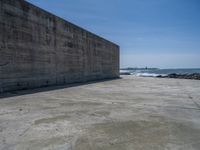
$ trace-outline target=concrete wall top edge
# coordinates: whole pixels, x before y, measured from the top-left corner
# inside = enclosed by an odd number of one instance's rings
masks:
[[[120,46],[117,44],[102,37],[83,28],[77,25],[66,20],[65,19],[58,16],[50,12],[49,12],[46,10],[42,8],[40,8],[40,7],[33,4],[25,0],[18,0],[21,1],[25,2],[27,5],[31,5],[30,6],[35,8],[39,10],[41,10],[46,13],[59,19],[70,25],[75,27],[81,30],[85,31],[93,36],[94,36],[104,41],[105,42],[107,42],[114,45],[115,46],[119,49],[120,49]]]

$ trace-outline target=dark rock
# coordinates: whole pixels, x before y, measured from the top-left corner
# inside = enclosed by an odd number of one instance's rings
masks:
[[[165,76],[159,75],[155,77],[161,78]]]
[[[120,75],[131,75],[131,73],[127,72],[122,72],[124,73],[120,73]]]
[[[177,78],[179,76],[177,74],[173,73],[174,74],[169,74],[168,77],[171,78]]]
[[[170,74],[166,76],[162,76],[160,75],[156,77],[163,78],[172,78],[185,79],[189,79],[200,80],[200,73],[186,74],[179,74],[174,73]]]

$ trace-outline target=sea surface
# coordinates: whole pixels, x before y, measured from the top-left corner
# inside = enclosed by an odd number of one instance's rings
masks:
[[[200,68],[196,68],[198,69],[129,69],[125,70],[127,69],[120,70],[120,73],[130,73],[131,75],[140,76],[144,76],[155,77],[160,75],[164,76],[168,76],[166,75],[174,73],[179,74],[187,74],[200,73]]]

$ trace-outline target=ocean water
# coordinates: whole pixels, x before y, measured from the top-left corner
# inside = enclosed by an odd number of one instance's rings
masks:
[[[131,75],[140,76],[144,76],[155,77],[160,75],[165,76],[169,74],[175,73],[178,74],[185,74],[200,73],[200,68],[196,68],[198,69],[129,69],[125,70],[125,69],[119,71],[122,73],[130,73]]]

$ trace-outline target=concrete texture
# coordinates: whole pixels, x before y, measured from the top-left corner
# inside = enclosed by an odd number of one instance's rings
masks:
[[[0,0],[0,92],[10,91],[20,89],[34,88],[43,86],[58,85],[77,82],[81,82],[109,78],[115,78],[119,76],[119,46],[100,37],[77,26],[49,13],[22,0]]]
[[[34,91],[20,92],[4,95],[8,97],[0,99],[0,150],[40,150],[111,150],[200,150],[200,81],[175,79],[169,79],[147,78],[128,76],[124,76],[120,79],[71,87],[67,88],[61,87],[57,87],[62,89],[53,90],[44,92]],[[30,93],[26,95],[20,95],[20,94]],[[45,91],[43,88],[41,91]]]

